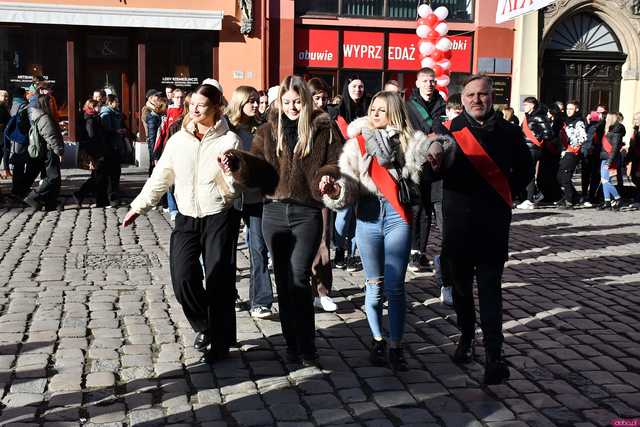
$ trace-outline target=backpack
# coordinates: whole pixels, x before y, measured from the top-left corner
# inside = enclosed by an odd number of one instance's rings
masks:
[[[39,116],[34,122],[29,130],[29,134],[28,139],[29,140],[27,150],[30,157],[34,159],[44,159],[47,151],[46,142],[44,138],[40,134],[37,128],[37,122],[44,116]]]
[[[26,151],[29,139],[30,123],[28,116],[28,111],[27,104],[24,104],[9,121],[6,126],[4,136],[8,146],[10,143],[10,153],[15,154],[24,154]]]

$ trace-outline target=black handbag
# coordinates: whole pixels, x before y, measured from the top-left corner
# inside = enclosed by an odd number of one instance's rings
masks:
[[[415,206],[421,204],[421,197],[419,187],[412,181],[403,177],[401,170],[395,162],[394,163],[395,168],[398,175],[397,183],[398,187],[398,198],[401,203],[406,206]]]

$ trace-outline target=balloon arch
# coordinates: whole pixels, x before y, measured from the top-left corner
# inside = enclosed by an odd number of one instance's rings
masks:
[[[440,6],[434,10],[427,4],[422,4],[417,7],[418,16],[416,33],[419,38],[418,48],[420,55],[420,63],[421,67],[427,67],[434,70],[437,84],[436,88],[445,100],[448,98],[448,86],[450,82],[451,58],[452,41],[447,36],[449,30],[448,25],[445,21],[449,13],[448,9],[444,6]]]

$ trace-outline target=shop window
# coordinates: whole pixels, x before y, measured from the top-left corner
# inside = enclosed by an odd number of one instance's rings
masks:
[[[179,33],[168,31],[157,31],[147,40],[147,87],[159,89],[171,83],[187,89],[192,89],[205,79],[212,77],[212,51],[213,43],[209,34],[201,35],[190,32],[186,33]]]
[[[322,14],[368,18],[385,18],[415,20],[417,16],[416,1],[412,0],[297,0],[296,5],[296,16]],[[434,9],[440,6],[446,6],[449,10],[448,22],[473,22],[474,0],[434,0],[431,4]]]
[[[296,1],[295,3],[296,15],[299,16],[309,14],[324,14],[337,15],[339,8],[339,0],[305,0],[301,1]]]
[[[67,116],[66,32],[62,30],[46,28],[0,27],[0,89],[12,90],[18,86],[26,88],[33,87],[34,77],[41,77],[53,86],[53,95],[56,101],[60,118],[65,121]]]

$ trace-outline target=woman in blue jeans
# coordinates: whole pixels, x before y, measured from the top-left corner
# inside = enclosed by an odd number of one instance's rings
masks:
[[[440,143],[433,144],[423,133],[414,131],[408,121],[406,109],[400,97],[393,92],[379,92],[373,97],[367,116],[352,122],[348,129],[350,139],[345,145],[339,163],[342,177],[324,197],[325,204],[333,209],[339,209],[351,204],[356,203],[356,242],[361,254],[366,280],[365,309],[373,338],[370,359],[375,366],[387,365],[387,346],[384,336],[382,322],[383,301],[387,298],[389,305],[389,341],[388,362],[395,371],[408,371],[408,365],[403,353],[402,344],[406,314],[406,300],[404,284],[411,243],[411,207],[401,203],[398,196],[398,179],[402,178],[417,185],[424,163],[429,159],[434,160],[443,151]]]
[[[620,153],[623,143],[623,138],[625,134],[625,129],[621,122],[622,120],[622,114],[612,112],[607,115],[605,126],[607,133],[603,138],[600,158],[601,160],[601,182],[603,189],[604,203],[599,209],[611,209],[616,211],[620,209],[621,199],[616,187],[612,183],[611,171],[617,171],[620,160]]]

